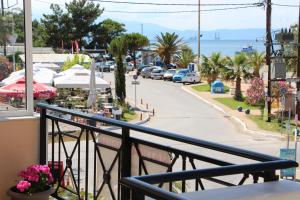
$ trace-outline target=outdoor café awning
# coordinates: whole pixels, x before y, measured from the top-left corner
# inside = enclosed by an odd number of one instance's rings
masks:
[[[8,98],[21,98],[25,95],[26,89],[25,84],[25,78],[23,77],[14,83],[4,86],[0,88],[0,96]],[[56,88],[49,86],[45,84],[38,83],[35,81],[33,81],[33,94],[34,98],[39,99],[50,99],[56,96]]]
[[[37,83],[41,83],[49,85],[52,85],[54,76],[57,74],[55,71],[45,68],[41,68],[33,67],[33,78]],[[1,81],[3,82],[0,82],[4,85],[6,85],[14,83],[20,79],[25,76],[25,70],[24,69],[11,73],[9,77]]]
[[[76,73],[59,77],[54,79],[54,83],[55,87],[60,88],[77,88],[86,89],[90,88],[90,73],[83,72],[81,73]],[[99,77],[96,76],[96,90],[101,89],[105,89],[110,87],[110,86],[107,81],[104,80]]]

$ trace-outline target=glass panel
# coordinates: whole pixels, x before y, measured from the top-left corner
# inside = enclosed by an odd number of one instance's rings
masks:
[[[25,0],[0,0],[0,87],[0,111],[26,110],[26,84],[25,59],[25,41],[24,37],[25,35],[24,18],[25,20],[24,11],[24,6],[23,4]]]

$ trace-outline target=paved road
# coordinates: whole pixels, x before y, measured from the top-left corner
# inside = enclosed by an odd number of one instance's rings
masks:
[[[144,103],[148,103],[150,108],[155,108],[155,117],[144,126],[170,131],[192,137],[242,148],[272,155],[278,156],[280,148],[285,146],[286,142],[276,138],[258,134],[256,135],[245,133],[241,128],[241,127],[231,121],[227,116],[211,107],[194,96],[186,92],[181,89],[182,84],[169,82],[165,82],[161,80],[144,79],[140,77],[139,79],[140,83],[137,87],[137,98],[139,103],[142,97]],[[133,77],[127,76],[127,97],[134,100],[134,87],[131,83]],[[168,144],[172,146],[179,146],[185,149],[195,151],[194,147],[168,141]],[[111,81],[113,87],[113,73],[108,74],[105,74],[105,79]],[[224,155],[215,155],[218,157]],[[144,138],[148,137],[142,136]]]

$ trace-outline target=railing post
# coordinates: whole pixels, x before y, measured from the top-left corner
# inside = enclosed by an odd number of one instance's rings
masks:
[[[130,136],[129,129],[125,127],[123,127],[122,130],[122,137],[121,156],[121,167],[120,165],[121,178],[126,177],[130,177],[131,175],[131,149],[132,145],[130,140]],[[125,187],[126,186],[121,186],[121,200],[129,200],[130,198],[130,189]]]
[[[276,176],[276,171],[274,170],[270,171],[266,171],[265,170],[264,175],[263,179],[264,177],[264,182],[268,182],[277,181],[279,180],[279,176],[277,174]]]
[[[133,190],[132,189],[132,194],[130,195],[132,195],[131,199],[134,200],[145,200],[145,195],[139,191]]]
[[[40,115],[40,148],[39,163],[44,165],[47,164],[47,123],[46,114],[46,110],[45,108],[41,108]]]

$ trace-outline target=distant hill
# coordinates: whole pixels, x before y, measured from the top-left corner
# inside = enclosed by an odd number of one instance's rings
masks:
[[[203,41],[204,40],[215,40],[216,36],[220,38],[220,40],[252,40],[261,39],[264,37],[265,33],[265,29],[218,29],[220,30],[205,31],[201,32]],[[195,30],[178,30],[172,29],[157,25],[148,23],[144,23],[143,25],[143,29],[144,35],[146,35],[150,40],[154,39],[156,35],[160,34],[160,32],[175,32],[177,33],[186,40],[190,41],[191,42],[195,40],[196,42],[197,38],[197,31]],[[126,26],[128,32],[141,32],[141,23],[139,22],[123,22]]]

